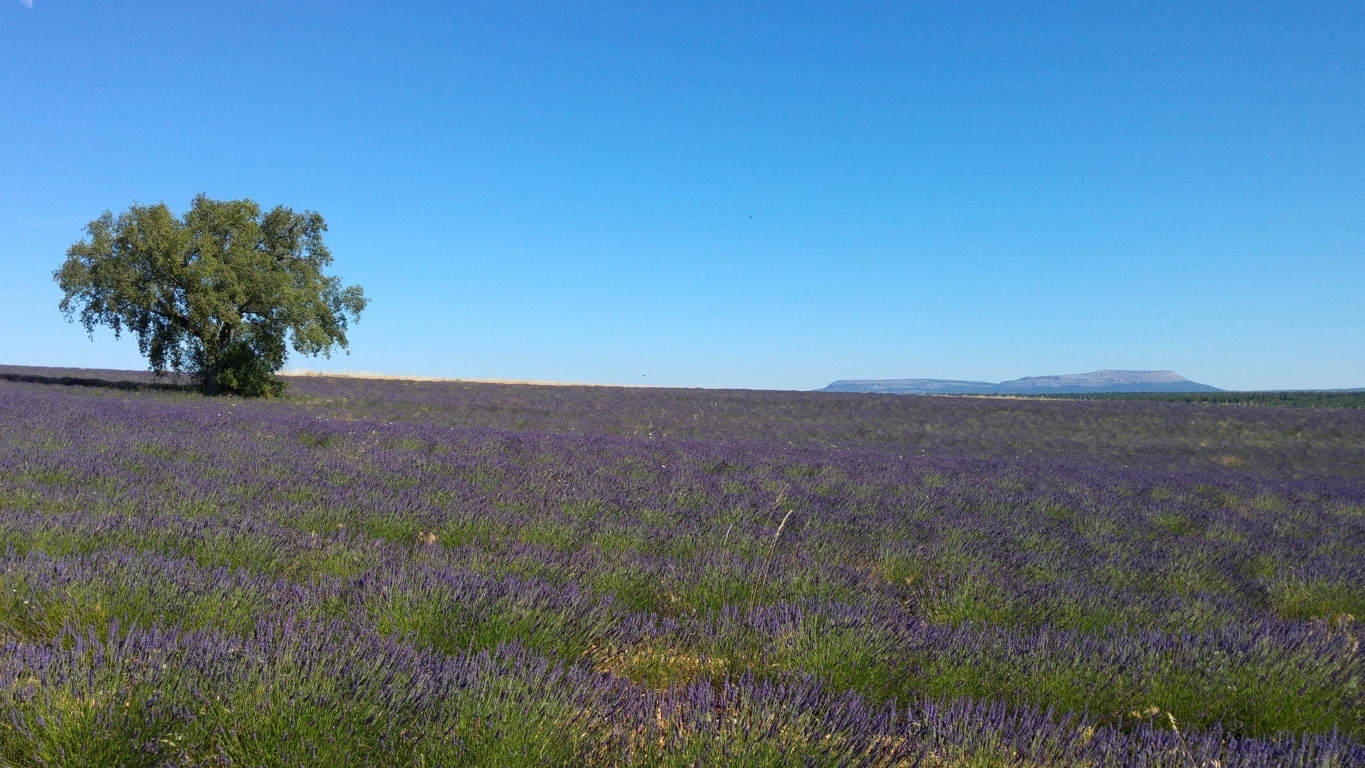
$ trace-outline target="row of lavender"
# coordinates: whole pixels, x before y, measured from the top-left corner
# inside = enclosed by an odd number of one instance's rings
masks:
[[[1144,720],[1128,732],[1086,725],[1083,719],[963,700],[944,705],[921,699],[904,707],[869,708],[858,696],[827,690],[811,679],[788,684],[760,682],[751,677],[651,691],[577,666],[553,664],[512,644],[487,653],[439,654],[341,622],[309,623],[286,619],[263,623],[248,635],[109,627],[107,634],[69,632],[45,646],[5,643],[0,660],[0,700],[12,714],[0,754],[14,764],[93,765],[619,765],[1122,765],[1181,766],[1358,765],[1365,756],[1359,746],[1337,737],[1245,739],[1217,731],[1185,735]]]
[[[68,631],[44,645],[4,642],[0,658],[0,702],[9,712],[0,757],[11,764],[92,765],[650,765],[952,765],[1351,766],[1365,759],[1360,746],[1337,736],[1248,740],[1217,730],[1183,735],[1150,718],[1123,732],[1046,712],[961,700],[945,705],[922,699],[902,707],[870,707],[857,695],[832,691],[809,679],[788,683],[761,682],[748,675],[716,685],[697,683],[653,691],[581,666],[554,664],[511,643],[486,653],[441,654],[343,622],[301,622],[290,617],[261,623],[247,635],[109,626],[104,633]]]
[[[637,436],[651,439],[690,438],[774,445],[876,449],[908,455],[969,456],[1010,460],[1038,458],[1240,475],[1316,478],[1365,477],[1365,413],[1357,409],[1323,409],[1144,402],[1097,402],[987,398],[880,396],[844,393],[533,385],[289,376],[290,410],[301,407],[333,417],[540,432]],[[104,382],[111,386],[167,387],[188,386],[186,379],[158,379],[145,372],[0,366],[0,380]]]
[[[333,749],[368,765],[367,748],[413,760],[506,763],[512,749],[563,751],[562,762],[678,762],[954,764],[992,756],[1051,764],[1359,764],[1365,725],[1357,626],[1365,580],[1365,490],[1350,474],[1301,481],[1253,473],[1109,467],[1092,456],[1005,461],[841,449],[530,432],[330,418],[326,408],[0,384],[0,534],[7,721],[0,731],[10,761],[31,753],[70,763],[59,751],[103,733],[111,750],[136,745],[147,763],[212,752],[227,764],[254,764],[253,749]],[[333,743],[282,715],[284,702],[319,695],[353,735]],[[356,679],[331,689],[296,665],[357,666]],[[275,698],[251,706],[264,720],[238,716],[269,677]],[[162,672],[138,667],[141,644],[166,657]],[[468,680],[460,697],[440,692],[450,674]],[[240,657],[211,650],[254,645],[266,650]]]
[[[509,429],[739,441],[783,445],[876,449],[900,453],[1004,459],[1037,458],[1231,474],[1288,477],[1365,477],[1365,413],[1360,410],[1230,406],[1152,402],[1099,402],[958,397],[924,397],[816,392],[554,386],[307,377],[289,379],[294,398],[319,409],[360,418]]]
[[[62,636],[73,627],[104,629],[112,625],[174,626],[245,636],[283,615],[303,624],[333,622],[404,638],[421,647],[455,655],[516,643],[546,659],[583,666],[654,689],[744,677],[786,683],[814,678],[835,691],[858,691],[871,705],[926,697],[944,701],[963,696],[1058,709],[1090,709],[1089,722],[1126,730],[1151,711],[1173,714],[1187,728],[1206,731],[1215,724],[1238,736],[1320,732],[1333,723],[1349,728],[1358,703],[1358,640],[1349,629],[1321,623],[1303,625],[1263,624],[1201,633],[1109,632],[1098,634],[939,625],[855,606],[815,601],[719,611],[713,615],[669,618],[623,610],[606,596],[536,579],[490,576],[440,563],[381,566],[356,579],[328,578],[302,582],[234,569],[201,567],[192,560],[121,549],[81,555],[7,554],[3,564],[7,633],[20,643],[63,646]]]

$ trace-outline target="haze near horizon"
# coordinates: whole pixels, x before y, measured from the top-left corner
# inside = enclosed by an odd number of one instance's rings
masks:
[[[815,390],[839,379],[949,378],[988,381],[1109,369],[1166,369],[1227,390],[1365,387],[1365,6],[1351,3],[1163,6],[1054,3],[1019,9],[987,4],[694,4],[682,9],[618,5],[269,3],[88,5],[0,0],[0,324],[0,364],[145,369],[133,339],[85,331],[61,318],[51,274],[89,220],[139,201],[185,211],[196,192],[321,212],[338,276],[363,286],[374,302],[350,333],[352,354],[327,360],[290,356],[289,368],[462,378]]]

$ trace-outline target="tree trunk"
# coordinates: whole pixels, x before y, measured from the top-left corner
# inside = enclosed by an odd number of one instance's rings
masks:
[[[205,395],[214,396],[220,394],[219,384],[217,379],[218,375],[221,370],[221,366],[214,364],[202,371],[201,390]]]
[[[219,327],[217,334],[208,334],[204,341],[214,340],[216,350],[205,355],[210,361],[202,372],[201,389],[204,395],[213,396],[221,394],[221,390],[218,380],[218,375],[223,371],[222,358],[229,346],[235,334],[235,326],[225,323]]]

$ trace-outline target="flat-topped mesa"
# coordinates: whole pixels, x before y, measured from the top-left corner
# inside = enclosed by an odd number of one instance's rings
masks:
[[[1022,377],[1018,379],[1002,382],[997,386],[1040,387],[1081,386],[1089,387],[1179,384],[1194,383],[1172,370],[1149,371],[1143,370],[1119,370],[1110,369],[1087,373]]]
[[[1148,392],[1205,392],[1222,391],[1217,388],[1189,380],[1172,370],[1120,370],[1108,369],[1088,373],[1024,377],[998,383],[956,380],[930,379],[844,380],[834,382],[820,391],[908,394],[1050,394]]]
[[[986,388],[993,388],[998,385],[989,382],[931,379],[912,379],[870,380],[838,380],[819,391],[852,392],[919,393],[943,393],[978,392]]]

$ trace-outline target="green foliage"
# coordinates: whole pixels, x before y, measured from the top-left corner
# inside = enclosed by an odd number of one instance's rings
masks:
[[[1267,585],[1271,607],[1282,617],[1292,620],[1365,616],[1365,592],[1347,583],[1289,577],[1278,579]]]
[[[88,238],[72,245],[54,278],[65,294],[59,306],[68,319],[79,313],[81,323],[91,334],[96,326],[110,326],[117,337],[126,331],[138,336],[139,349],[159,376],[171,371],[192,371],[206,394],[228,393],[254,397],[278,395],[284,386],[272,377],[285,363],[288,342],[299,354],[329,356],[334,347],[346,348],[348,323],[357,321],[367,302],[359,285],[343,287],[339,278],[322,273],[333,260],[321,237],[327,225],[316,211],[298,214],[280,205],[266,213],[252,200],[216,201],[199,194],[184,217],[176,217],[164,203],[148,206],[133,205],[116,217],[108,211],[85,227]]]
[[[273,373],[284,365],[285,355],[283,340],[263,343],[253,338],[237,339],[225,349],[213,385],[218,391],[249,397],[274,397],[284,392],[285,384],[274,377]]]
[[[855,690],[871,701],[878,704],[897,697],[908,698],[907,692],[901,688],[902,681],[892,661],[895,657],[892,644],[876,632],[858,628],[820,626],[823,622],[813,621],[778,639],[774,661],[779,669],[798,670],[813,676],[834,690]]]

